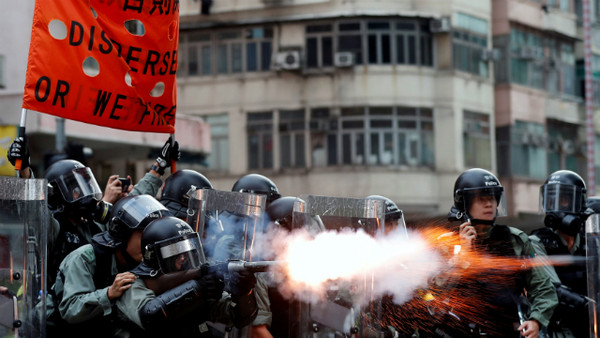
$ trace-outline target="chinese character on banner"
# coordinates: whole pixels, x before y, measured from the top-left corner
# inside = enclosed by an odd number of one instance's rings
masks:
[[[179,31],[179,6],[172,6],[169,11],[151,11],[155,4],[153,0],[127,0],[117,1],[95,0],[72,1],[50,0],[36,0],[23,101],[23,108],[87,123],[125,130],[167,133],[174,133],[176,106],[176,78]]]

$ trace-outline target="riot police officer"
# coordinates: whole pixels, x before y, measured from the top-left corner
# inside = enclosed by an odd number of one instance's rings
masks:
[[[142,238],[143,262],[131,271],[139,277],[117,302],[117,306],[123,316],[136,326],[130,326],[131,335],[164,337],[168,335],[180,337],[195,336],[207,331],[206,321],[219,322],[232,326],[241,327],[251,323],[257,312],[256,302],[253,289],[255,282],[254,274],[233,272],[228,279],[229,286],[224,294],[223,277],[215,273],[204,261],[201,243],[198,236],[186,222],[174,217],[163,217],[152,222],[144,231]]]
[[[586,205],[586,186],[584,181],[577,173],[567,170],[560,170],[551,174],[540,188],[540,211],[544,213],[544,223],[546,227],[534,230],[530,237],[534,243],[539,243],[539,249],[550,257],[554,255],[569,255],[586,257],[585,241],[583,231],[585,221],[589,214]],[[586,266],[581,262],[573,264],[553,267],[547,266],[558,294],[559,304],[555,310],[548,328],[549,336],[568,337],[580,337],[588,335],[589,325],[587,303],[586,297],[587,289]]]
[[[554,288],[547,273],[541,268],[533,267],[526,270],[509,274],[491,271],[481,275],[475,275],[460,282],[457,288],[461,288],[476,300],[481,316],[479,329],[487,334],[506,337],[522,335],[536,337],[541,327],[548,325],[552,312],[558,301]],[[449,219],[462,221],[458,228],[462,249],[484,255],[511,257],[534,257],[534,249],[527,235],[517,228],[496,224],[496,217],[506,215],[504,189],[495,175],[485,169],[475,168],[463,172],[456,180],[453,191],[454,203],[449,214]],[[521,303],[523,288],[527,291],[526,295],[531,305],[527,314],[524,309],[526,304]],[[469,314],[457,314],[464,320],[468,320]]]
[[[139,196],[128,196],[118,201],[112,210],[109,230],[95,235],[91,243],[80,247],[68,255],[61,263],[56,282],[52,287],[48,303],[48,336],[66,336],[79,337],[84,336],[104,337],[113,335],[115,328],[112,324],[113,304],[131,284],[136,277],[129,271],[142,261],[140,239],[144,228],[153,220],[168,214],[168,210],[149,194]]]
[[[187,210],[190,197],[195,189],[213,189],[213,187],[209,180],[203,175],[194,170],[184,169],[171,174],[165,181],[160,198],[160,202],[167,207],[175,217],[186,220],[187,216]]]

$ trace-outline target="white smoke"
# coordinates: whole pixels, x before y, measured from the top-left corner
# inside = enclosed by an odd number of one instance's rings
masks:
[[[275,229],[257,237],[254,248],[259,250],[255,252],[263,259],[273,259],[282,261],[287,270],[287,276],[274,280],[284,296],[293,296],[303,301],[312,302],[321,300],[333,291],[352,302],[363,304],[382,295],[393,295],[396,303],[400,304],[410,299],[417,288],[426,287],[428,279],[438,273],[442,266],[442,259],[418,232],[411,232],[407,235],[403,230],[397,230],[384,235],[373,237],[361,230],[326,231],[313,235],[304,230],[297,230],[291,233]]]

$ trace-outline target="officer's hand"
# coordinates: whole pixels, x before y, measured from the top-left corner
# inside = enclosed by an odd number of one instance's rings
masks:
[[[472,226],[470,222],[465,222],[459,226],[459,233],[461,245],[464,250],[471,250],[473,246],[473,244],[477,236],[477,234],[476,229]]]
[[[223,292],[224,286],[224,282],[216,272],[212,272],[205,268],[208,265],[204,265],[201,271],[200,276],[196,279],[198,283],[203,291],[206,298],[212,300],[217,300],[221,298]]]
[[[118,179],[119,175],[111,175],[108,180],[105,188],[104,193],[102,200],[109,203],[114,204],[120,199],[126,196],[128,194],[122,192],[121,182]]]
[[[178,161],[180,158],[179,144],[176,140],[172,146],[170,137],[165,143],[161,149],[160,153],[156,160],[159,166],[162,171],[160,174],[164,174],[165,169],[171,166],[171,161]]]
[[[10,163],[15,166],[17,160],[22,160],[21,169],[29,168],[30,162],[30,156],[28,147],[28,143],[27,136],[22,136],[24,137],[19,137],[15,138],[8,151],[7,156]]]
[[[254,273],[243,270],[243,271],[231,273],[230,280],[230,291],[233,298],[235,298],[248,295],[254,288],[256,284],[256,279]]]
[[[537,338],[539,334],[539,327],[540,329],[539,323],[535,320],[528,320],[521,324],[517,330],[520,332],[521,336],[529,338]]]
[[[137,278],[133,273],[129,272],[123,272],[125,273],[120,273],[116,275],[115,279],[112,285],[108,287],[107,294],[109,300],[113,300],[120,297],[123,293],[123,292],[131,287],[131,283]]]

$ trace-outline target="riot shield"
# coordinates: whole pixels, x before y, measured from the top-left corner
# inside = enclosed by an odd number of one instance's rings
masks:
[[[300,302],[296,303],[290,313],[292,317],[290,322],[299,323],[290,327],[290,337],[323,337],[346,336],[352,335],[365,336],[377,335],[381,332],[380,328],[372,326],[379,321],[371,317],[368,321],[368,316],[381,315],[380,302],[373,300],[373,276],[366,271],[360,282],[333,281],[327,285],[326,299],[314,303]],[[384,223],[385,205],[383,200],[345,198],[309,195],[303,195],[295,202],[292,222],[294,228],[303,228],[314,234],[324,231],[339,231],[344,229],[363,230],[371,236],[384,231]],[[364,308],[364,304],[369,304],[369,309]],[[351,289],[352,297],[348,296]]]
[[[45,277],[47,232],[49,221],[47,202],[47,184],[45,179],[22,179],[10,177],[0,177],[0,245],[0,286],[6,287],[0,291],[0,336],[7,336],[41,337],[45,336],[45,315],[41,309],[45,309],[46,293]]]
[[[266,196],[257,194],[223,191],[207,189],[195,190],[189,201],[187,213],[187,221],[193,229],[199,233],[207,260],[212,264],[233,260],[252,261],[253,257],[254,242],[256,233],[261,228],[266,202]],[[228,327],[220,323],[207,322],[201,325],[215,337],[250,337],[250,327],[239,329]],[[225,275],[226,285],[228,279]]]
[[[587,275],[588,297],[590,301],[588,301],[590,330],[589,337],[598,337],[598,327],[599,321],[598,304],[600,288],[600,259],[599,255],[600,251],[600,214],[592,214],[586,221],[586,245],[587,267]]]
[[[262,220],[266,203],[266,196],[256,194],[202,189],[194,191],[190,199],[188,207],[188,223],[200,234],[205,253],[209,262],[220,262],[232,259],[251,261],[255,234]]]

